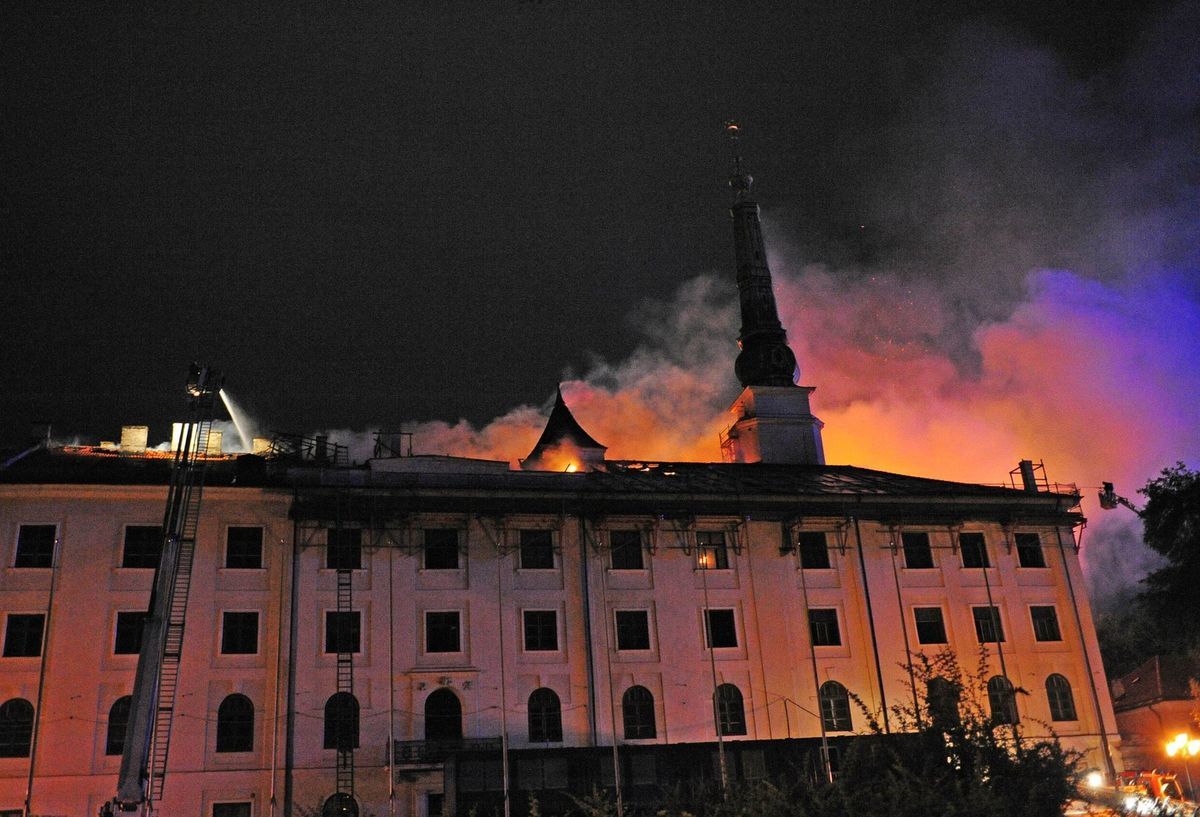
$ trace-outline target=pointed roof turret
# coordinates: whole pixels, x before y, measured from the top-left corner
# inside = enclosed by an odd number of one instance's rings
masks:
[[[596,441],[576,420],[563,398],[560,385],[557,390],[555,403],[542,434],[528,456],[521,463],[522,470],[589,471],[599,463],[603,462],[606,446]]]

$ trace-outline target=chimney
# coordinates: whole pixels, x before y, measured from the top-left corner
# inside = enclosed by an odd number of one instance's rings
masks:
[[[205,453],[210,456],[217,456],[223,454],[223,432],[210,429],[208,434],[207,447]]]
[[[316,435],[314,443],[314,460],[319,461],[325,461],[328,456],[328,435]]]
[[[260,456],[267,454],[271,448],[271,442],[270,438],[262,437],[252,437],[251,453]]]
[[[146,451],[148,440],[148,426],[142,425],[127,425],[121,427],[120,444],[121,451],[127,453],[142,453]]]
[[[1035,475],[1033,461],[1024,459],[1019,461],[1019,469],[1021,476],[1023,489],[1028,492],[1036,493],[1039,489]]]

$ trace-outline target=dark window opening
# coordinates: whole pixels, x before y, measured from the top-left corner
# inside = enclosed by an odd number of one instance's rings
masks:
[[[1063,640],[1056,614],[1056,609],[1052,606],[1032,606],[1031,611],[1032,623],[1036,640],[1042,642],[1055,642]]]
[[[724,533],[720,531],[700,531],[695,534],[697,549],[697,568],[705,570],[723,570],[729,568],[728,552]]]
[[[359,652],[361,627],[359,611],[339,612],[327,610],[326,615],[325,652],[345,654]]]
[[[831,565],[825,532],[817,532],[807,531],[799,533],[798,546],[801,565],[802,569],[829,569]]]
[[[359,747],[359,706],[355,697],[349,693],[339,692],[331,696],[325,704],[324,717],[323,748],[346,751]]]
[[[7,618],[4,644],[2,653],[3,657],[36,657],[41,655],[44,624],[44,614],[9,614]]]
[[[520,530],[520,569],[554,569],[554,558],[552,532],[548,530]]]
[[[738,688],[731,684],[722,684],[717,687],[715,697],[720,734],[724,736],[733,735],[746,735],[747,731],[742,694]]]
[[[463,737],[461,703],[455,694],[447,689],[443,688],[435,691],[426,699],[424,708],[425,720],[425,740],[430,741],[450,741],[459,740]]]
[[[959,686],[940,676],[935,676],[927,681],[926,701],[931,720],[934,726],[944,731],[950,731],[960,725],[961,721],[959,709],[961,690]]]
[[[1043,568],[1047,566],[1038,533],[1016,533],[1015,537],[1019,566],[1026,568]]]
[[[362,568],[362,530],[357,528],[327,528],[326,568],[337,570],[357,570]]]
[[[1018,724],[1018,716],[1014,689],[1011,682],[1003,676],[997,676],[990,678],[987,684],[987,691],[992,719],[995,724]]]
[[[256,654],[258,650],[258,620],[259,614],[255,612],[224,612],[222,619],[221,654]]]
[[[1005,641],[1003,629],[998,609],[994,606],[988,607],[973,607],[972,609],[977,639],[981,643],[997,643]]]
[[[1047,695],[1051,713],[1052,721],[1077,721],[1077,716],[1070,683],[1065,677],[1059,674],[1052,674],[1047,678],[1046,685]]]
[[[622,713],[625,739],[651,739],[656,737],[656,731],[653,694],[643,686],[631,686],[624,694],[622,698]]]
[[[461,639],[460,614],[456,610],[447,612],[429,612],[425,613],[426,635],[426,653],[456,653],[461,651]]]
[[[986,568],[991,567],[984,537],[982,533],[972,532],[959,534],[959,541],[962,558],[963,568]]]
[[[149,569],[156,569],[159,564],[163,542],[163,534],[161,526],[144,526],[133,525],[125,527],[124,538],[124,544],[121,567],[126,568]]]
[[[148,617],[148,613],[141,611],[126,611],[116,613],[116,628],[113,653],[119,655],[138,654],[140,651],[145,623]]]
[[[252,817],[251,802],[227,802],[225,803],[214,803],[212,807],[212,817]]]
[[[523,611],[524,634],[525,651],[554,651],[558,650],[557,629],[557,614],[554,610],[543,611]]]
[[[852,723],[849,696],[847,689],[837,681],[826,681],[819,690],[820,711],[826,731],[852,731]]]
[[[613,570],[640,570],[644,569],[641,533],[636,530],[614,530],[610,532],[611,564]]]
[[[132,697],[127,695],[118,698],[110,707],[106,731],[105,752],[106,756],[120,756],[123,752],[131,709]]]
[[[47,568],[52,567],[54,548],[57,530],[55,525],[21,525],[19,529],[14,567],[21,568]]]
[[[248,697],[238,694],[231,694],[222,701],[218,709],[217,717],[216,752],[245,752],[252,751],[253,745],[254,717],[254,706]]]
[[[840,632],[838,622],[837,609],[827,609],[817,608],[809,610],[810,629],[813,646],[841,646]]]
[[[225,567],[231,569],[262,569],[263,527],[239,526],[233,526],[227,529],[227,537]]]
[[[905,567],[911,569],[929,569],[934,568],[930,539],[928,532],[903,532],[901,536],[904,553]]]
[[[459,554],[458,529],[425,529],[424,534],[424,558],[423,565],[426,570],[459,570]]]
[[[922,607],[913,609],[918,643],[925,644],[943,644],[948,643],[941,607]]]
[[[34,708],[27,700],[15,698],[0,704],[0,758],[29,757],[34,713]]]
[[[528,702],[528,725],[530,742],[561,742],[563,737],[560,700],[555,692],[547,688],[539,688],[530,695]]]
[[[640,610],[638,611],[616,611],[615,615],[616,627],[617,650],[650,650],[650,641],[647,611]]]
[[[706,611],[705,617],[706,633],[706,645],[710,648],[730,648],[738,646],[734,611],[730,609],[711,609]]]

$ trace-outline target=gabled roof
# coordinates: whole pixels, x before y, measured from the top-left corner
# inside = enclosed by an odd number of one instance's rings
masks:
[[[1165,656],[1154,656],[1135,670],[1113,682],[1114,706],[1115,711],[1124,711],[1166,700],[1190,700],[1189,677],[1200,674],[1200,667],[1182,657],[1169,655]]]

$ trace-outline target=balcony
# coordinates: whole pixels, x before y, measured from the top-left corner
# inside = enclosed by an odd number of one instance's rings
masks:
[[[418,741],[394,741],[394,763],[399,764],[430,764],[443,762],[449,757],[465,752],[500,752],[502,748],[501,738],[464,738],[459,739],[424,740]]]

